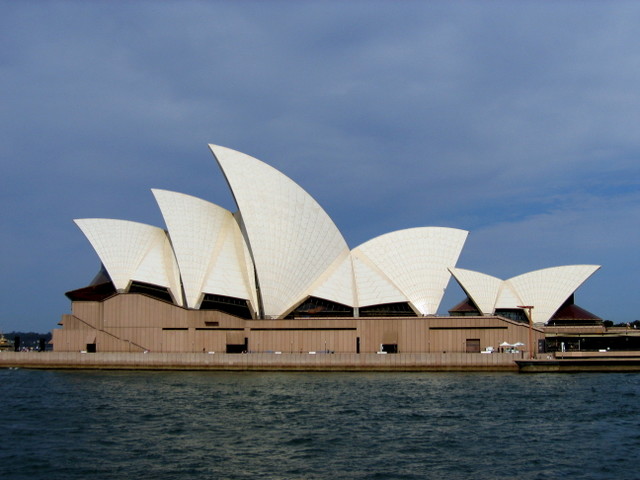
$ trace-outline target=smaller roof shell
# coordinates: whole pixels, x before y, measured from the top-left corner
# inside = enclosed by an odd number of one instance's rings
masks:
[[[199,308],[206,293],[222,295],[249,300],[255,306],[256,302],[251,261],[239,227],[232,213],[225,209],[202,199],[181,193],[157,189],[152,189],[153,193],[164,217],[179,267],[186,298],[186,303],[189,308]]]
[[[440,227],[422,227],[396,231],[374,238],[355,248],[353,252],[355,256],[361,259],[365,258],[379,269],[400,292],[407,298],[414,309],[422,315],[436,314],[450,277],[448,269],[455,266],[469,232],[459,229]],[[360,278],[356,275],[356,280],[360,283]]]
[[[73,220],[90,242],[108,273],[117,291],[122,292],[127,291],[132,281],[139,281],[167,288],[177,304],[182,305],[182,299],[178,268],[169,240],[164,230],[150,225],[125,220],[92,218]]]
[[[568,265],[548,268],[534,271],[511,278],[507,281],[518,293],[525,306],[533,306],[532,317],[533,323],[546,323],[571,295],[592,275],[601,267],[597,265]]]
[[[330,300],[351,307],[357,306],[358,302],[355,287],[355,283],[353,261],[352,255],[348,251],[344,251],[342,255],[336,259],[332,265],[316,280],[309,290],[309,295],[316,297]]]
[[[358,249],[354,249],[352,253],[354,270],[357,290],[357,303],[358,307],[364,307],[383,304],[409,302],[407,296],[403,294],[387,275],[368,257]]]
[[[494,314],[497,309],[512,309],[532,306],[531,314],[533,323],[546,323],[564,303],[600,266],[596,265],[571,265],[553,267],[529,272],[504,281],[478,272],[460,269],[450,269],[452,273],[465,292],[481,310],[485,314]]]
[[[449,270],[461,287],[483,315],[492,315],[495,310],[496,301],[504,280],[485,274],[470,270],[458,268],[450,268]]]

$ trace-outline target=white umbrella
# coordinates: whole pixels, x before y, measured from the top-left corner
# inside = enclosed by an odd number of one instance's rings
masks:
[[[505,341],[503,342],[498,346],[505,347],[511,347],[512,345]]]

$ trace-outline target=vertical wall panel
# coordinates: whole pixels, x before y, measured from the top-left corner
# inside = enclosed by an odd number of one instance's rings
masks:
[[[249,338],[249,349],[255,351],[303,352],[329,350],[339,353],[356,353],[356,338],[360,337],[360,353],[373,353],[378,351],[386,336],[390,342],[397,342],[400,353],[449,352],[465,352],[467,338],[480,338],[481,350],[492,345],[496,350],[503,341],[513,344],[517,342],[528,343],[528,325],[494,317],[437,317],[306,319],[286,320],[244,320],[221,312],[189,310],[138,294],[120,294],[101,302],[72,302],[73,315],[63,315],[63,328],[54,330],[54,349],[58,351],[78,351],[86,349],[87,334],[95,330],[98,351],[126,352],[130,349],[147,350],[154,352],[226,352],[226,332],[240,331],[242,336]],[[534,347],[544,334],[537,328],[534,332]]]

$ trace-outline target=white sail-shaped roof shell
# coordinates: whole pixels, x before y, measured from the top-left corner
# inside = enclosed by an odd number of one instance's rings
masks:
[[[169,231],[136,222],[108,219],[81,219],[76,222],[99,256],[117,291],[127,292],[133,280],[167,288],[178,305],[199,309],[206,293],[248,300],[254,314],[282,318],[308,297],[312,296],[356,308],[393,303],[406,302],[420,315],[436,314],[451,274],[484,315],[495,314],[496,310],[533,306],[532,318],[535,323],[547,322],[573,292],[600,267],[593,265],[563,266],[534,271],[504,281],[478,272],[454,268],[469,232],[453,228],[429,227],[401,230],[377,237],[350,251],[343,237],[327,214],[314,199],[292,180],[268,165],[248,155],[223,147],[209,145],[227,180],[239,209],[235,214],[196,197],[166,190],[153,190]]]
[[[496,301],[494,309],[512,309],[519,308],[526,304],[519,295],[517,291],[509,281],[503,281],[500,287]]]
[[[352,252],[354,269],[355,274],[359,307],[364,307],[383,304],[409,302],[409,300],[378,267],[364,254],[356,249]]]
[[[127,291],[132,281],[138,281],[167,288],[177,304],[182,306],[182,300],[178,267],[168,238],[165,231],[156,227],[136,222],[122,220],[93,218],[95,219],[76,219],[75,222],[90,242],[108,273],[117,291],[122,292]]]
[[[497,299],[503,283],[502,279],[474,271],[458,268],[450,268],[449,270],[456,280],[483,315],[493,315]]]
[[[478,272],[460,269],[451,269],[452,273],[465,292],[473,301],[483,314],[494,314],[497,309],[514,309],[523,307],[532,306],[531,312],[533,323],[546,323],[562,305],[600,266],[594,265],[570,265],[547,268],[526,273],[504,281]]]
[[[511,278],[507,281],[519,295],[525,306],[533,306],[532,313],[532,322],[537,323],[546,323],[570,296],[601,266],[595,265],[571,265],[548,268],[534,271]]]
[[[350,252],[345,252],[342,256],[337,258],[332,266],[327,269],[322,276],[317,279],[309,290],[309,296],[326,299],[330,299],[335,302],[352,307],[357,306],[358,304],[357,296],[355,296],[353,262]]]
[[[238,225],[232,213],[221,207],[193,196],[165,190],[153,189],[153,193],[160,208],[166,224],[180,270],[187,306],[191,308],[199,308],[206,293],[221,295],[249,300],[255,308],[256,303],[252,269],[247,249]]]
[[[318,278],[349,252],[347,244],[332,220],[314,199],[298,185],[280,172],[266,164],[248,155],[224,147],[209,145],[224,174],[239,208],[247,241],[256,270],[264,315],[268,317],[282,317],[310,294]],[[353,299],[353,286],[346,296]],[[340,301],[333,298],[327,300]]]
[[[423,227],[396,231],[375,238],[354,249],[354,255],[360,257],[364,256],[379,269],[402,294],[407,298],[414,309],[423,315],[436,314],[450,277],[449,268],[455,266],[469,232],[458,229],[439,227]]]

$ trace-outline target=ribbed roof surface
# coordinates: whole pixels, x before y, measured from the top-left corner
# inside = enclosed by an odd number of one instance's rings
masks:
[[[285,315],[309,294],[314,283],[337,260],[349,252],[347,244],[331,219],[315,200],[297,184],[281,173],[268,165],[248,155],[223,147],[210,145],[211,150],[223,171],[241,213],[248,245],[256,268],[265,316],[279,317]]]
[[[357,306],[358,302],[354,287],[355,277],[354,279],[353,260],[350,252],[345,252],[342,256],[338,258],[312,286],[309,291],[309,295],[325,299],[330,299],[335,302],[352,307]]]
[[[256,305],[253,283],[253,268],[247,269],[248,254],[239,228],[231,212],[204,200],[185,194],[163,190],[153,189],[153,193],[162,212],[179,266],[188,308],[199,308],[205,293],[210,293],[249,300]]]
[[[533,323],[546,323],[566,300],[573,293],[600,267],[595,265],[571,265],[569,266],[561,266],[538,270],[511,278],[509,282],[519,294],[525,305],[535,306],[532,312]]]
[[[458,269],[451,269],[453,275],[465,291],[482,310],[485,314],[489,313],[493,314],[497,308],[510,309],[528,306],[532,306],[532,319],[534,323],[546,323],[563,304],[600,266],[594,265],[571,265],[547,268],[526,273],[504,281],[481,273]]]
[[[490,315],[494,313],[496,301],[503,281],[498,278],[478,272],[459,268],[450,268],[449,270],[468,296],[472,299],[479,309],[481,314]]]
[[[131,281],[138,281],[166,287],[170,292],[177,304],[182,305],[182,297],[180,291],[179,272],[169,241],[164,230],[156,227],[140,223],[122,220],[93,218],[95,219],[78,219],[74,221],[85,235],[98,255],[109,275],[116,289],[121,292],[127,290]]]
[[[409,300],[376,264],[356,249],[353,252],[353,262],[357,288],[358,306],[361,307],[392,303],[408,302]]]
[[[160,228],[129,221],[106,219],[84,219],[75,221],[92,244],[118,291],[125,293],[133,280],[168,288],[177,304],[199,309],[205,293],[247,300],[255,315],[260,305],[266,317],[283,317],[310,296],[356,308],[407,302],[417,314],[436,315],[451,273],[483,314],[494,314],[497,308],[515,308],[532,304],[534,322],[546,322],[581,284],[600,267],[592,265],[562,266],[530,272],[505,281],[477,272],[454,268],[469,233],[463,230],[439,227],[422,227],[396,231],[374,238],[351,250],[329,216],[309,194],[285,175],[251,156],[224,147],[209,145],[228,183],[239,209],[235,214],[199,198],[165,190],[153,190],[168,229],[168,234]]]
[[[457,229],[440,227],[423,227],[396,231],[374,238],[354,249],[354,255],[359,257],[363,256],[379,268],[386,276],[409,301],[415,310],[423,315],[436,314],[450,276],[448,268],[455,266],[469,232]],[[360,277],[356,276],[357,282],[361,281]]]

